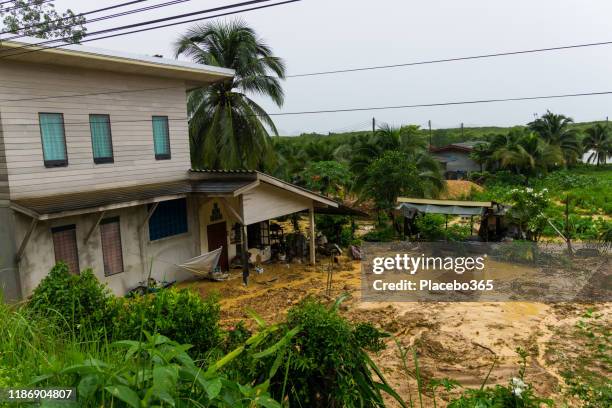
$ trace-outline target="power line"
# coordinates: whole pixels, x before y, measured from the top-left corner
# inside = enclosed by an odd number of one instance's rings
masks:
[[[502,52],[469,56],[420,61],[405,63],[363,67],[353,68],[325,71],[287,75],[286,78],[293,78],[315,76],[328,75],[344,73],[365,71],[403,67],[441,63],[480,59],[525,54],[546,52],[579,48],[583,48],[597,46],[612,45],[612,41],[606,41],[602,42],[598,42],[543,48],[516,51]]]
[[[517,101],[550,99],[576,97],[586,96],[607,95],[612,94],[612,91],[603,91],[601,92],[588,92],[580,93],[525,97],[505,98],[487,99],[466,101],[446,102],[422,104],[387,106],[356,108],[350,108],[306,111],[290,112],[269,113],[268,116],[281,116],[298,115],[347,112],[400,109],[430,107],[462,105],[492,103]]]
[[[152,20],[122,26],[108,29],[101,30],[94,32],[85,34],[85,38],[94,35],[109,33],[142,26],[184,18],[207,13],[229,9],[239,7],[271,1],[272,0],[252,0],[203,10]],[[22,49],[42,46],[64,40],[70,39],[70,37],[63,37],[65,38],[60,38],[33,44],[28,44],[14,49],[11,51],[16,51]],[[26,53],[40,51],[39,49],[24,52],[0,56],[0,59],[20,55]],[[56,47],[42,47],[42,49],[51,48],[58,48]],[[57,47],[65,46],[62,44]],[[292,0],[296,2],[301,0]]]
[[[144,32],[179,25],[185,24],[231,15],[238,14],[244,12],[253,11],[287,4],[297,2],[302,0],[287,0],[282,2],[247,8],[235,11],[216,14],[211,16],[201,17],[193,19],[151,27],[115,34],[89,39],[82,40],[81,43],[86,42],[94,41],[126,35]],[[61,45],[46,48],[49,49],[59,48],[66,45]],[[33,52],[32,50],[27,52]]]
[[[310,114],[333,113],[337,113],[359,111],[384,110],[393,109],[402,109],[426,107],[451,106],[489,103],[510,102],[514,101],[535,100],[576,97],[610,95],[612,91],[604,91],[600,92],[589,92],[568,94],[507,98],[485,99],[477,100],[419,104],[358,108],[351,108],[327,110],[292,112],[269,113],[270,116],[305,115]],[[3,126],[38,126],[38,122],[30,123],[16,123],[14,124],[4,123]],[[126,120],[122,121],[113,121],[110,123],[127,123],[148,122],[151,120]],[[89,124],[89,122],[69,122],[64,125],[82,125]],[[190,118],[170,118],[171,121],[188,121]],[[261,115],[251,115],[254,116],[263,116]]]
[[[75,17],[79,17],[111,10],[113,9],[125,7],[130,5],[139,3],[144,2],[150,0],[133,0],[131,1],[111,6],[82,13],[78,13]],[[38,27],[52,23],[54,23],[69,19],[70,17],[64,17],[48,22],[36,23],[29,26],[20,27],[14,30],[4,31],[0,32],[0,34],[14,33],[20,31]],[[18,38],[24,37],[27,35],[15,35],[17,36],[9,37],[2,40],[6,41],[12,40]],[[85,21],[88,23],[98,21],[97,19],[93,19],[96,21]],[[71,27],[76,24],[70,24],[65,27]]]

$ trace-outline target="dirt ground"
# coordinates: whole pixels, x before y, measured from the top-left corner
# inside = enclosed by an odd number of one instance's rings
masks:
[[[352,296],[342,304],[341,312],[352,321],[369,321],[394,336],[387,340],[387,349],[372,357],[382,370],[387,380],[406,401],[416,393],[416,381],[405,374],[394,338],[404,347],[417,347],[422,378],[450,378],[458,381],[465,387],[480,387],[495,359],[497,363],[491,373],[487,384],[507,384],[511,377],[517,376],[519,359],[515,349],[520,346],[530,352],[526,377],[539,394],[571,406],[580,406],[574,401],[568,401],[561,393],[562,381],[559,362],[549,358],[550,343],[558,350],[571,347],[571,336],[560,336],[564,331],[569,332],[589,305],[561,304],[555,305],[521,302],[493,303],[366,303],[360,301],[360,263],[342,257],[334,269],[331,295],[327,295],[325,290],[330,261],[319,262],[315,267],[301,264],[267,264],[261,274],[252,273],[249,287],[242,286],[241,272],[236,270],[226,282],[199,281],[185,284],[205,295],[215,292],[220,295],[223,325],[230,327],[240,320],[252,325],[246,310],[251,308],[271,323],[282,320],[288,308],[308,295],[330,301],[346,292]],[[598,304],[599,310],[610,325],[612,304]],[[448,400],[449,396],[442,393],[438,398],[438,406],[444,406],[440,398]],[[408,363],[410,369],[414,369],[414,361],[410,356]],[[433,406],[431,399],[425,398],[425,406]],[[389,406],[395,406],[393,401],[389,399]]]

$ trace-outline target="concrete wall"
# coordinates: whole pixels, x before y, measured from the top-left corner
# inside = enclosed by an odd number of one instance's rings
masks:
[[[5,301],[14,301],[21,298],[21,286],[19,278],[19,274],[15,260],[17,244],[14,239],[14,218],[12,210],[0,203],[0,291]]]
[[[7,170],[5,153],[4,136],[2,124],[2,112],[0,108],[0,206],[4,202],[6,202],[9,198],[8,171]]]
[[[28,296],[38,284],[48,273],[55,263],[51,228],[64,225],[76,224],[76,229],[80,269],[92,268],[97,277],[103,282],[107,283],[113,292],[118,295],[123,295],[130,289],[147,279],[150,269],[152,277],[158,280],[187,280],[193,275],[175,266],[199,254],[199,239],[198,216],[194,199],[188,199],[188,217],[189,229],[188,233],[149,242],[148,222],[139,234],[139,228],[147,217],[147,206],[130,207],[106,213],[105,217],[120,217],[124,267],[124,272],[108,277],[104,276],[104,270],[101,245],[100,231],[98,227],[86,244],[84,239],[97,219],[97,214],[92,214],[55,220],[40,222],[33,234],[19,266],[21,277],[21,285],[24,296]],[[17,243],[25,234],[30,222],[29,218],[20,214],[16,214],[16,231]]]
[[[200,246],[201,253],[209,252],[208,245],[207,227],[212,224],[222,222],[226,222],[226,226],[228,239],[227,243],[228,251],[228,260],[231,261],[236,255],[236,244],[231,244],[232,227],[239,221],[235,218],[227,208],[222,200],[218,199],[199,199],[199,208],[201,247]],[[222,219],[215,221],[210,220],[214,204],[217,204],[221,212]],[[226,198],[230,205],[240,214],[240,202],[239,198]]]
[[[462,152],[448,151],[443,152],[439,152],[434,154],[434,156],[447,163],[445,171],[464,171],[469,172],[476,171],[480,171],[480,166],[473,160],[469,157],[469,153]]]
[[[190,165],[185,83],[179,80],[23,63],[6,60],[0,65],[0,109],[2,116],[0,135],[4,148],[0,147],[0,197],[2,193],[2,183],[8,173],[12,199],[68,192],[83,191],[185,179]],[[64,115],[68,162],[68,167],[48,168],[44,166],[38,114],[41,112],[60,113]],[[89,123],[89,114],[110,114],[114,159],[114,163],[94,164]],[[169,116],[171,160],[156,160],[153,146],[152,115]],[[52,96],[76,95],[62,98],[40,99]],[[4,170],[4,153],[8,170]]]

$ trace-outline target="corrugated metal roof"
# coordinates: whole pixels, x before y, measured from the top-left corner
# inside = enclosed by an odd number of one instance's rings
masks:
[[[218,181],[214,180],[205,180],[193,183],[193,192],[197,193],[220,194],[227,194],[232,193],[240,188],[245,187],[254,182],[251,180],[222,180]]]
[[[190,193],[193,189],[189,180],[173,182],[143,185],[135,186],[56,195],[34,198],[29,198],[14,200],[10,202],[15,206],[22,207],[39,215],[46,215],[91,209],[96,209],[100,207],[110,206],[137,201],[150,200],[166,196],[172,196]]]
[[[492,207],[493,202],[469,201],[447,200],[426,199],[416,198],[397,197],[397,203],[402,203],[423,204],[427,205],[450,206],[480,207]]]

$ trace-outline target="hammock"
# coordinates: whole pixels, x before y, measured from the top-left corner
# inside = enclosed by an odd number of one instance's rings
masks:
[[[193,258],[177,266],[182,268],[196,275],[215,280],[223,280],[227,279],[227,274],[216,272],[216,268],[219,262],[223,247],[220,248]]]

